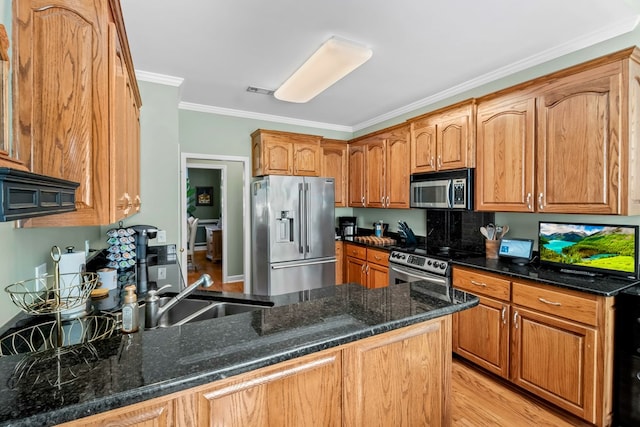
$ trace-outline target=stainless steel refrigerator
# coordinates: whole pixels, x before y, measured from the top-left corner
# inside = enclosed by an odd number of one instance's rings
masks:
[[[274,295],[335,285],[335,271],[334,178],[282,176],[271,175],[254,179],[251,186],[252,280],[252,293],[260,295]]]

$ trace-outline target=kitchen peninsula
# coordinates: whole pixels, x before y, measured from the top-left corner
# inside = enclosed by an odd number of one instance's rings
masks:
[[[0,357],[0,425],[54,425],[70,421],[69,426],[126,421],[133,424],[153,420],[162,425],[200,425],[211,420],[224,420],[226,425],[296,425],[302,418],[313,419],[316,425],[370,425],[371,420],[406,420],[409,425],[443,425],[450,415],[451,314],[478,305],[478,298],[465,292],[414,281],[381,289],[368,289],[352,284],[282,295],[268,300],[274,307],[163,329],[147,330],[97,341],[87,345],[70,347],[58,357],[52,352]],[[243,298],[243,295],[219,293],[220,300]]]

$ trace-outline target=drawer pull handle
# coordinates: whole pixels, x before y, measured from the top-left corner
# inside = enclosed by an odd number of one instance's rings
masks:
[[[472,280],[471,279],[471,284],[478,286],[484,287],[488,286],[485,283],[479,282]]]
[[[382,258],[376,255],[373,257],[377,260],[381,260]]]
[[[557,306],[561,306],[561,303],[559,302],[555,302],[549,301],[541,297],[539,297],[538,300],[543,303],[550,305]]]

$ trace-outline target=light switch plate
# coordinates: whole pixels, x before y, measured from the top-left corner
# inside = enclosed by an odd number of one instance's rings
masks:
[[[158,243],[166,243],[166,230],[158,230],[156,237]]]
[[[39,279],[46,276],[47,274],[47,265],[48,264],[44,263],[35,267],[35,279]],[[45,286],[46,284],[46,280],[42,278],[42,285]]]
[[[166,267],[159,267],[158,270],[158,280],[162,280],[166,279]]]

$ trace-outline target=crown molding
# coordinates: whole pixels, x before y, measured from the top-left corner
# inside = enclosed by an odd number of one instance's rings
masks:
[[[155,73],[139,70],[135,70],[136,77],[139,81],[143,81],[176,87],[180,87],[184,82],[184,78],[177,77]]]
[[[193,111],[250,119],[281,123],[315,128],[352,133],[353,127],[327,123],[311,121],[282,116],[273,115],[248,111],[225,108],[185,102],[179,102],[178,109]]]
[[[596,44],[631,31],[635,28],[640,20],[640,15],[622,20],[581,37],[575,39],[519,61],[513,63],[450,88],[402,107],[360,123],[353,126],[354,131],[358,131],[385,121],[427,106],[499,79],[541,64],[546,62]]]

